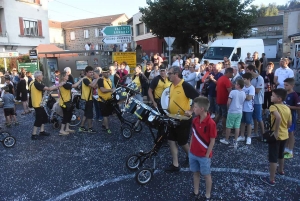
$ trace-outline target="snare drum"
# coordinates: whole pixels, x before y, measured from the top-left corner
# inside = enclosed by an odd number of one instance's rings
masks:
[[[127,105],[125,107],[125,111],[129,113],[134,114],[135,111],[137,106],[137,105],[141,102],[133,98],[130,98]]]
[[[152,109],[151,110],[148,117],[148,124],[153,127],[157,128],[159,126],[160,118],[161,117],[159,113]]]
[[[113,101],[120,103],[126,101],[127,95],[126,89],[121,87],[117,88],[112,94],[112,97]]]
[[[128,84],[127,87],[135,91],[139,90],[138,89],[138,87],[136,83],[134,82],[132,82]]]
[[[151,108],[145,104],[143,103],[141,103],[137,105],[136,108],[135,112],[133,113],[142,121],[146,121],[148,118],[151,111]]]

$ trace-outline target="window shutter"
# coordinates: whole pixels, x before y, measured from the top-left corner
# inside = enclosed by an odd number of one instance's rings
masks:
[[[19,23],[20,31],[20,35],[24,35],[24,29],[23,18],[21,17],[19,17]]]
[[[99,31],[97,27],[95,30],[95,37],[99,37]]]
[[[42,27],[42,21],[40,20],[38,20],[38,36],[43,36]]]

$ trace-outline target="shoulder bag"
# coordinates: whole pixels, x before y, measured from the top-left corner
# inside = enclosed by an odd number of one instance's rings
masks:
[[[271,126],[269,130],[264,133],[263,134],[263,142],[268,143],[273,143],[277,141],[276,137],[275,139],[274,131],[272,131],[273,125],[274,127],[275,121],[276,120],[275,118],[272,124],[271,123],[271,116],[270,118],[270,124]],[[278,112],[281,114],[279,109],[276,105],[272,105],[276,107]]]
[[[60,90],[59,89],[60,96],[63,102],[63,104],[59,106],[61,106],[61,107],[66,109],[68,111],[72,111],[74,109],[74,105],[72,101],[71,100],[66,102],[63,100],[63,97]]]

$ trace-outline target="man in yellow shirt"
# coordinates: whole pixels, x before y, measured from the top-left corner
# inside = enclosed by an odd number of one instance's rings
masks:
[[[105,131],[109,134],[111,134],[111,130],[109,128],[109,123],[108,118],[112,113],[112,111],[113,109],[111,104],[107,102],[107,101],[111,99],[111,95],[114,91],[115,90],[112,86],[112,83],[110,79],[109,78],[109,68],[107,67],[103,67],[102,70],[102,75],[103,75],[102,79],[99,79],[97,83],[98,93],[99,98],[98,99],[102,116],[103,116],[103,119],[102,130],[107,130]]]
[[[269,157],[269,162],[270,168],[269,166],[270,177],[260,177],[261,181],[271,186],[275,186],[275,176],[277,165],[277,161],[279,164],[277,173],[284,176],[284,150],[286,141],[288,138],[288,129],[292,123],[292,117],[291,113],[290,108],[283,104],[283,102],[286,98],[287,94],[287,91],[281,88],[277,88],[279,89],[274,89],[272,93],[271,100],[275,105],[271,105],[269,109],[271,114],[271,126],[273,125],[271,129],[274,133],[276,140],[275,142],[269,143],[268,153]],[[273,124],[274,120],[275,121],[274,126]]]
[[[181,69],[177,66],[172,66],[168,71],[168,77],[172,83],[170,87],[170,92],[169,106],[168,110],[170,114],[174,114],[183,115],[190,117],[192,117],[192,112],[193,114],[192,108],[190,104],[190,99],[194,99],[199,96],[199,95],[195,88],[180,78],[181,74]],[[179,126],[169,128],[168,142],[170,146],[171,153],[173,160],[169,167],[164,170],[170,172],[175,172],[180,170],[178,159],[178,148],[176,143],[183,148],[187,155],[186,161],[188,161],[188,154],[190,148],[188,142],[191,127],[192,119],[187,120],[181,120]]]
[[[82,82],[81,99],[85,100],[86,102],[84,113],[84,116],[81,123],[79,130],[79,132],[83,132],[96,133],[96,129],[95,131],[92,127],[93,111],[92,89],[97,83],[98,79],[94,79],[92,82],[93,74],[93,67],[89,66],[88,65],[85,69],[85,72],[86,76],[84,77]],[[87,130],[84,126],[86,119],[88,123],[88,128]]]
[[[32,134],[31,139],[33,140],[37,140],[37,130],[40,126],[40,131],[39,135],[47,136],[51,135],[49,133],[45,132],[44,128],[44,124],[48,122],[48,117],[42,105],[41,106],[43,95],[43,91],[45,90],[50,91],[58,89],[59,87],[63,85],[63,83],[59,84],[58,86],[46,87],[46,86],[42,84],[43,76],[42,72],[37,70],[34,74],[35,80],[33,81],[29,84],[29,88],[32,106],[35,110],[35,120]]]

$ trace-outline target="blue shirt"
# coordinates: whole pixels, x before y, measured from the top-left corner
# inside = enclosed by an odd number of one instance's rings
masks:
[[[286,101],[285,99],[284,104],[288,105],[289,106],[300,106],[300,103],[298,95],[296,92],[291,92],[293,93],[287,94]],[[291,110],[292,118],[292,122],[296,121],[296,114],[297,114],[296,110],[292,109]]]
[[[212,97],[216,97],[216,84],[212,81],[210,79],[209,84],[209,86],[208,95]],[[213,71],[210,75],[213,75],[215,80],[217,81],[221,76],[222,76],[224,75],[220,72],[219,71],[216,75]]]

